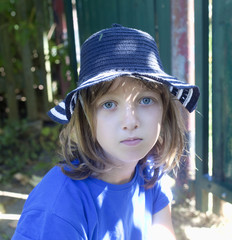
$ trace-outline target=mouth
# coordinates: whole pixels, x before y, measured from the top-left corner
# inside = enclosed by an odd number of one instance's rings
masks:
[[[142,140],[141,138],[134,137],[132,138],[128,138],[124,140],[123,140],[119,142],[128,146],[135,146],[139,144]]]

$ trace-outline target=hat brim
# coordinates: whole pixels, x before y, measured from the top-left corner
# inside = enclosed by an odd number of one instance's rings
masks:
[[[56,106],[49,111],[48,114],[49,117],[56,122],[63,124],[67,124],[70,120],[75,107],[78,96],[78,92],[82,89],[89,87],[102,82],[111,81],[119,77],[127,76],[129,77],[140,78],[138,79],[154,82],[158,82],[164,84],[168,86],[170,91],[183,105],[191,113],[196,107],[198,99],[200,94],[198,86],[193,85],[180,81],[176,78],[163,72],[155,73],[154,72],[150,73],[133,72],[125,71],[120,71],[122,72],[111,70],[113,71],[109,71],[99,74],[89,79],[85,79],[82,84],[81,84],[74,90],[67,94],[66,98]]]

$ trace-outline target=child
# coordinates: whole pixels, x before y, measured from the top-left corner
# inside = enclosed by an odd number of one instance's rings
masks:
[[[60,138],[65,161],[51,170],[31,193],[25,205],[15,233],[12,239],[73,239],[105,240],[114,239],[137,240],[144,239],[175,239],[170,210],[172,195],[165,181],[165,174],[171,170],[177,165],[182,153],[184,145],[184,128],[179,101],[190,112],[194,110],[199,96],[199,91],[198,87],[186,84],[169,75],[164,72],[154,39],[148,33],[114,24],[111,28],[103,30],[94,34],[86,40],[82,47],[81,54],[81,67],[78,87],[67,95],[64,101],[50,111],[49,116],[54,120],[63,124],[67,124],[61,133]]]

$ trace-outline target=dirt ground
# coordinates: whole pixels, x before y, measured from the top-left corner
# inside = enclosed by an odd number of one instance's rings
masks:
[[[220,239],[227,240],[232,240],[232,216],[228,217],[217,216],[217,215],[210,213],[206,214],[195,210],[195,199],[186,199],[184,203],[180,204],[173,205],[172,211],[173,223],[176,234],[177,240],[201,240],[205,239],[216,240]]]
[[[208,239],[212,240],[216,239],[231,240],[232,238],[232,218],[219,217],[213,214],[205,214],[195,210],[195,205],[194,198],[190,199],[192,200],[187,199],[178,204],[173,203],[172,214],[174,227],[176,234],[177,240],[195,240]],[[22,175],[18,175],[10,184],[0,186],[0,240],[6,240],[11,239],[17,224],[17,219],[20,214],[26,198],[28,193],[30,192],[40,179],[40,178],[34,176],[31,180]],[[20,195],[10,195],[13,193],[17,193]]]

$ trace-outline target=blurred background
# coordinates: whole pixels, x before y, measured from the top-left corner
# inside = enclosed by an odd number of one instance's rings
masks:
[[[174,192],[173,211],[173,222],[178,239],[202,239],[202,235],[216,239],[220,237],[231,240],[232,232],[232,95],[232,0],[131,0],[0,0],[0,7],[0,239],[11,239],[25,201],[29,193],[38,183],[47,171],[60,160],[59,131],[63,127],[50,121],[46,114],[48,110],[62,100],[71,89],[75,88],[78,76],[80,45],[93,33],[104,28],[109,28],[114,22],[129,27],[134,27],[150,33],[157,42],[165,71],[187,82],[198,85],[202,92],[196,112],[191,114],[183,113],[186,123],[188,145],[176,177],[170,173],[170,182]]]

